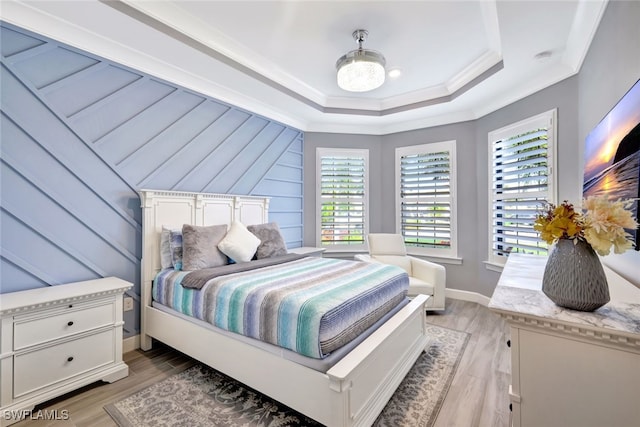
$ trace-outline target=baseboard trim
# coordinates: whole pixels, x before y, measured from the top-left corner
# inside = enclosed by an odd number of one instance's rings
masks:
[[[139,334],[137,335],[131,336],[123,340],[123,353],[125,353],[136,350],[140,348],[140,336]]]
[[[445,291],[445,297],[449,298],[477,303],[486,307],[490,303],[490,298],[484,295],[474,292],[447,288]]]

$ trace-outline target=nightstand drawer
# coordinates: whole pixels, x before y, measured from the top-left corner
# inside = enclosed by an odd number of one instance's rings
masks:
[[[123,335],[123,293],[132,287],[131,283],[115,277],[103,278],[8,293],[0,295],[0,383],[0,426],[12,424],[32,411],[34,406],[97,381],[113,382],[128,376],[128,368],[122,359]]]
[[[14,326],[14,349],[19,350],[34,345],[64,337],[103,326],[113,324],[115,314],[113,301],[107,301],[103,304],[98,305],[94,304],[74,307],[55,314],[44,312],[42,317],[20,320],[16,319]]]
[[[13,397],[16,398],[40,388],[46,387],[60,381],[114,362],[114,333],[113,328],[105,331],[74,340],[65,342],[49,347],[15,356],[14,361],[14,382]]]

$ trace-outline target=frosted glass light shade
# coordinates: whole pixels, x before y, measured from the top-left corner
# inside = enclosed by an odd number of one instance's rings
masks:
[[[350,52],[341,57],[336,63],[337,73],[337,82],[339,87],[345,90],[353,92],[363,92],[372,90],[379,87],[384,83],[386,74],[385,67],[386,62],[383,56],[379,53],[374,51],[362,49],[358,49]]]

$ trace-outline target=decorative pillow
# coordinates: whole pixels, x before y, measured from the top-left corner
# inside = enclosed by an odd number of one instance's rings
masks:
[[[177,230],[163,225],[160,238],[160,249],[161,267],[162,269],[173,268],[172,258],[172,254],[170,246],[170,230],[179,231]]]
[[[253,234],[243,224],[238,221],[234,221],[231,225],[224,239],[218,244],[218,248],[226,255],[236,261],[237,263],[250,261],[253,257],[261,241]]]
[[[181,270],[182,268],[183,249],[182,244],[182,230],[169,230],[169,243],[171,254],[171,258],[173,267],[177,270]]]
[[[258,246],[256,254],[257,259],[269,258],[272,257],[286,255],[288,251],[278,225],[275,221],[270,223],[246,226],[248,230],[261,240],[261,244]]]
[[[225,236],[227,229],[227,225],[197,226],[184,224],[182,230],[183,253],[182,270],[190,271],[195,270],[225,265],[227,264],[227,257],[219,250],[217,246]]]

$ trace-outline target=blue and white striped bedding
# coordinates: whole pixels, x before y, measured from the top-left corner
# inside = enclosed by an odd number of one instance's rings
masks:
[[[223,329],[273,344],[312,358],[322,358],[349,342],[404,300],[408,289],[408,277],[405,271],[397,267],[388,265],[312,257],[307,257],[298,260],[259,269],[218,277],[208,281],[201,290],[183,288],[180,283],[188,272],[167,269],[159,272],[154,281],[153,292],[154,301]]]

